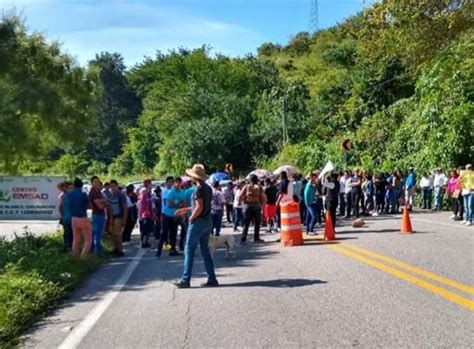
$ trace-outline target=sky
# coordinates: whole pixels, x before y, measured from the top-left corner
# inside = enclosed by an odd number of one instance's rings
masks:
[[[75,57],[79,63],[84,65],[98,53],[106,51],[121,53],[127,66],[131,66],[143,60],[145,56],[154,57],[158,49],[163,53],[178,47],[195,48],[200,47],[204,44],[211,46],[214,53],[221,53],[235,57],[256,53],[256,49],[264,42],[287,43],[291,36],[310,29],[311,0],[0,0],[0,11],[7,13],[12,10],[24,17],[29,30],[42,32],[48,39],[60,41],[64,50]],[[374,1],[366,0],[319,0],[319,29],[332,26],[355,14]]]

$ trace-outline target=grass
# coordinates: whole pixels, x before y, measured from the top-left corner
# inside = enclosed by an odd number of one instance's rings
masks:
[[[0,348],[10,348],[18,345],[20,336],[34,323],[66,297],[71,291],[80,285],[85,276],[96,269],[107,260],[107,255],[100,257],[91,255],[87,260],[83,261],[62,250],[62,234],[55,234],[39,237],[38,238],[28,233],[12,241],[0,240]]]

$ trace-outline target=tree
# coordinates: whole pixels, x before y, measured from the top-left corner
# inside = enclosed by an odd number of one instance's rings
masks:
[[[117,53],[109,53],[105,52],[98,55],[90,63],[89,69],[97,74],[100,85],[96,108],[95,121],[94,125],[89,131],[88,136],[90,140],[87,144],[86,148],[89,158],[103,163],[108,164],[121,153],[127,130],[131,127],[135,125],[141,110],[141,100],[132,89],[127,79],[125,67],[122,56]]]
[[[75,63],[71,57],[61,52],[58,42],[47,43],[43,36],[37,33],[28,34],[27,29],[19,18],[13,15],[4,15],[0,21],[0,172],[16,173],[20,165],[44,158],[49,151],[58,147],[79,146],[84,143],[83,130],[90,125],[94,96],[93,77]]]

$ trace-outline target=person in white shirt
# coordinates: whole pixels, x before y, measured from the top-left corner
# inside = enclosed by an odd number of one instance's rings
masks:
[[[339,216],[343,216],[345,215],[346,207],[346,202],[345,200],[347,175],[347,171],[344,171],[339,179],[340,186],[339,195]]]
[[[233,205],[234,209],[234,224],[233,228],[235,232],[239,231],[238,228],[239,225],[242,226],[243,220],[243,216],[242,209],[243,207],[241,199],[241,195],[242,189],[244,185],[243,182],[238,182],[234,190],[234,201]]]
[[[352,204],[352,197],[351,192],[352,194],[351,186],[350,186],[352,174],[351,171],[347,171],[346,173],[345,192],[346,212],[345,218],[349,218],[351,216]]]
[[[222,227],[222,223],[223,213],[225,201],[224,195],[222,192],[219,182],[214,182],[211,203],[211,214],[213,226],[212,235],[219,236]]]
[[[444,174],[441,169],[442,168],[439,168],[435,169],[435,174],[433,183],[434,189],[435,201],[434,206],[434,210],[440,210],[442,209],[443,197],[445,189],[446,186],[448,182],[448,178]]]
[[[419,186],[421,187],[423,195],[423,203],[422,208],[425,209],[431,209],[432,197],[433,179],[428,173],[424,173],[420,181]]]

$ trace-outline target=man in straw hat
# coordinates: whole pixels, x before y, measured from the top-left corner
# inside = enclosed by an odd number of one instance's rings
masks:
[[[195,251],[199,243],[205,267],[208,277],[208,281],[201,286],[208,287],[214,287],[218,286],[218,282],[216,278],[213,261],[208,246],[209,238],[212,228],[211,208],[212,190],[210,186],[205,183],[207,176],[203,165],[195,164],[192,169],[187,169],[186,174],[191,177],[193,182],[196,186],[192,198],[192,207],[179,209],[176,211],[176,215],[183,215],[191,211],[192,213],[189,219],[189,224],[186,242],[184,252],[185,256],[184,263],[184,270],[181,279],[174,284],[179,288],[189,288],[192,273]]]

